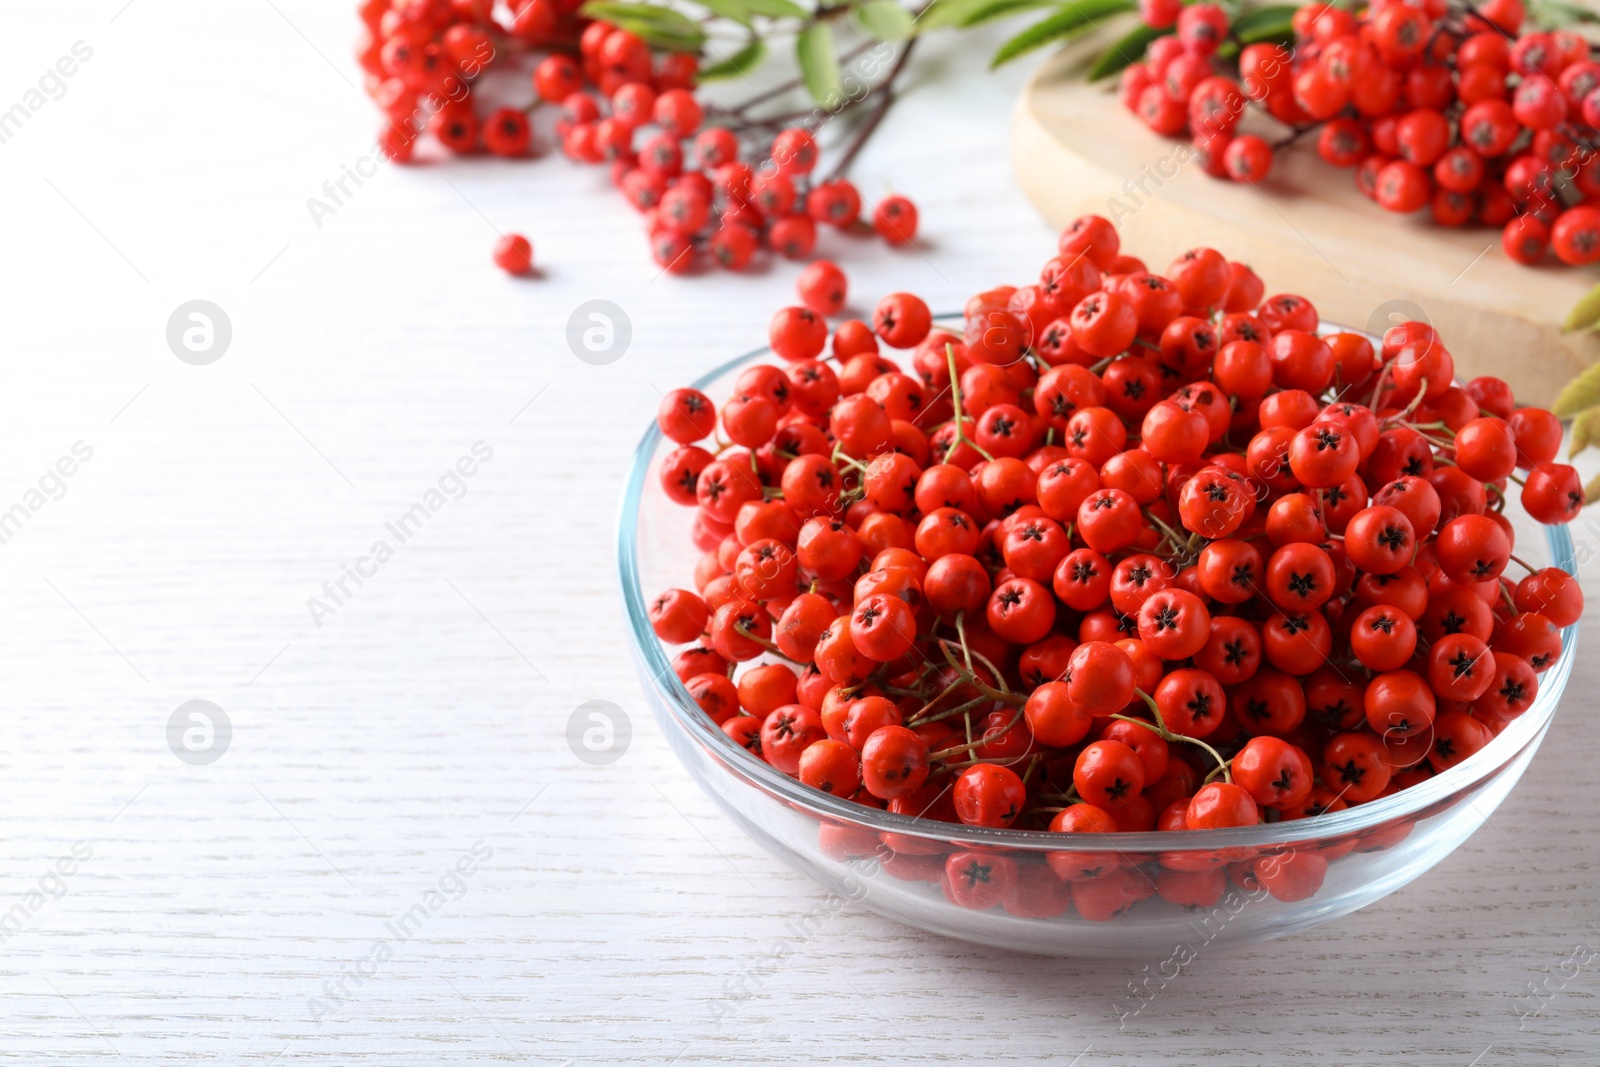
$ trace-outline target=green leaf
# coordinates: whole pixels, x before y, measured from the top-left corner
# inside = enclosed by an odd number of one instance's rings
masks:
[[[1566,3],[1559,0],[1538,0],[1528,6],[1528,14],[1530,19],[1539,29],[1550,30],[1569,28],[1573,23],[1594,22],[1600,21],[1600,14],[1574,3]]]
[[[916,32],[913,16],[896,0],[867,0],[854,8],[855,19],[867,33],[881,41],[899,41],[907,39]]]
[[[978,8],[965,16],[959,25],[963,27],[970,27],[1001,19],[1030,10],[1056,6],[1056,0],[985,0]]]
[[[748,5],[742,0],[693,0],[696,4],[717,16],[727,18],[746,26],[750,26],[753,13]]]
[[[1572,332],[1600,325],[1600,286],[1597,286],[1584,296],[1572,309],[1562,327],[1563,332]]]
[[[828,24],[818,22],[807,27],[797,36],[796,53],[803,83],[814,101],[826,107],[832,107],[842,95],[842,84],[832,34]]]
[[[1110,15],[1133,11],[1136,6],[1131,0],[1076,0],[1061,5],[1061,9],[1013,37],[1002,45],[991,61],[991,68],[998,67],[1011,60],[1052,42],[1072,36],[1092,25],[1094,21]]]
[[[794,18],[805,19],[811,14],[804,8],[789,0],[745,0],[746,5],[755,14],[773,18]]]
[[[1292,41],[1294,36],[1292,19],[1298,8],[1290,5],[1271,5],[1246,12],[1231,24],[1230,33],[1245,44],[1269,41]]]
[[[934,0],[916,20],[919,30],[924,31],[932,29],[964,25],[967,18],[973,13],[991,5],[995,0]]]
[[[698,75],[698,81],[703,82],[744,76],[757,67],[766,56],[766,44],[760,37],[752,37],[746,46],[734,55],[700,71]]]
[[[1096,59],[1087,73],[1088,80],[1097,81],[1119,73],[1144,57],[1149,46],[1154,40],[1172,33],[1173,29],[1156,30],[1141,24],[1116,41]]]
[[[1566,418],[1600,405],[1600,363],[1591,366],[1564,387],[1551,410],[1558,418]]]
[[[1568,455],[1569,459],[1593,444],[1600,440],[1600,407],[1593,407],[1579,413],[1572,419],[1572,432]]]
[[[637,35],[648,43],[665,49],[679,51],[698,51],[706,39],[705,32],[699,25],[677,10],[657,4],[626,2],[619,0],[590,0],[581,8],[584,15],[603,20]]]

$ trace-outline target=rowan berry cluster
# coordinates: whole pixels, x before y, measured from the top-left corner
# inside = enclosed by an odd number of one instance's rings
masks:
[[[637,34],[577,14],[583,0],[523,0],[508,25],[496,22],[492,0],[365,0],[360,11],[370,33],[360,52],[370,94],[388,116],[379,145],[394,160],[409,160],[422,130],[451,153],[528,157],[535,143],[532,115],[544,104],[558,111],[552,131],[566,157],[579,163],[609,165],[612,183],[644,218],[652,257],[664,270],[687,274],[709,261],[731,270],[745,270],[764,248],[795,261],[811,259],[819,225],[876,233],[890,244],[907,244],[917,233],[918,213],[912,201],[898,194],[887,197],[864,219],[860,191],[845,177],[812,178],[821,154],[812,133],[803,127],[748,118],[737,108],[710,115],[695,91],[700,62],[692,51],[656,50]],[[532,69],[533,102],[524,109],[483,103],[473,85],[479,74],[503,56],[547,52]],[[495,263],[512,274],[532,270],[532,246],[522,235],[503,236],[495,251]]]
[[[720,405],[692,388],[665,397],[657,424],[677,447],[659,462],[660,485],[672,500],[696,508],[694,587],[667,590],[648,609],[660,640],[686,646],[671,663],[694,701],[734,742],[812,787],[878,809],[965,825],[1090,832],[1210,829],[1305,818],[1382,798],[1468,759],[1530,706],[1583,602],[1575,579],[1548,566],[1512,580],[1514,532],[1503,510],[1512,491],[1541,523],[1567,523],[1584,501],[1575,470],[1555,462],[1562,428],[1548,411],[1518,406],[1504,381],[1486,377],[1455,385],[1451,353],[1425,323],[1397,324],[1376,345],[1358,333],[1321,331],[1315,306],[1296,294],[1268,295],[1254,272],[1206,247],[1183,253],[1159,275],[1124,253],[1111,223],[1090,215],[1069,226],[1035,284],[994,288],[969,300],[962,324],[944,330],[916,295],[890,294],[866,321],[828,322],[811,308],[786,307],[771,321],[770,345],[783,364],[748,366]],[[1166,864],[1159,880],[1109,875],[1119,865],[1108,851],[1051,855],[1058,887],[1086,915],[1106,917],[1152,891],[1182,903],[1214,902],[1226,882],[1223,859]],[[990,907],[1018,884],[1012,860],[989,856],[981,885],[965,871],[970,852],[921,871],[914,841],[895,861],[975,907]],[[1319,884],[1325,856],[1241,872],[1290,900]]]
[[[1600,259],[1600,68],[1585,38],[1571,31],[1523,31],[1522,0],[1463,3],[1456,0],[1376,0],[1359,13],[1333,3],[1308,3],[1293,15],[1294,46],[1262,41],[1242,45],[1235,66],[1218,60],[1218,48],[1232,40],[1228,15],[1213,3],[1182,6],[1178,0],[1140,0],[1143,17],[1150,27],[1176,30],[1151,42],[1145,59],[1123,70],[1122,99],[1151,129],[1169,136],[1191,135],[1203,166],[1210,175],[1259,182],[1271,169],[1275,146],[1258,135],[1237,132],[1251,103],[1294,130],[1281,144],[1315,133],[1319,157],[1335,167],[1353,168],[1358,189],[1388,210],[1407,214],[1428,208],[1435,223],[1455,227],[1477,224],[1500,228],[1506,254],[1520,263],[1537,263],[1551,248],[1563,263],[1582,266]]]

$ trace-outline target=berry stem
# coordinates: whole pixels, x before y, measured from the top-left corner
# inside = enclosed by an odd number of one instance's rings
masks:
[[[798,666],[806,666],[801,663],[786,656],[776,644],[752,632],[741,623],[735,623],[733,627],[735,632],[758,645],[768,652]]]
[[[852,458],[842,451],[842,444],[836,444],[830,459],[833,463],[852,468],[864,474],[868,471],[867,465]]]
[[[952,643],[941,639],[939,643],[942,652],[950,665],[963,675],[963,680],[974,686],[989,699],[1010,704],[1019,708],[1026,703],[1026,698],[1007,689],[997,689],[984,682],[975,672],[963,669],[954,657]],[[972,653],[1000,682],[1004,686],[1003,678],[992,663],[979,654]]]
[[[968,444],[986,460],[993,461],[993,456],[964,435],[961,393],[956,367],[953,345],[946,343],[947,366],[949,371],[955,435],[943,458],[947,464],[957,448],[963,443]]]
[[[1022,775],[1022,780],[1025,787],[1033,775],[1042,762],[1042,755],[1035,753],[1031,758],[1028,766]]]
[[[939,713],[922,717],[920,712],[907,721],[907,725],[925,725],[951,718],[957,715],[965,715],[977,709],[984,704],[993,704],[993,699],[985,695],[980,696],[958,706]],[[956,684],[962,684],[959,680]]]
[[[964,625],[964,609],[958,611],[955,616],[954,624],[962,650],[967,671],[972,672],[971,652],[966,637]]]
[[[1424,375],[1420,381],[1417,392],[1405,409],[1401,412],[1399,419],[1403,421],[1408,420],[1421,404],[1427,392],[1428,384],[1428,379]]]
[[[1271,149],[1276,152],[1292,145],[1308,134],[1321,128],[1322,123],[1315,123],[1309,125],[1294,127],[1291,133],[1277,141],[1270,144]]]
[[[895,84],[913,52],[918,38],[913,37],[907,41],[906,45],[885,79],[877,88],[880,98],[876,108],[855,133],[845,151],[824,181],[831,181],[846,174],[850,166],[882,121],[897,97]]]
[[[1134,692],[1146,703],[1154,719],[1154,731],[1164,740],[1169,742],[1183,742],[1195,745],[1205,750],[1216,762],[1225,779],[1231,783],[1231,774],[1228,768],[1228,761],[1223,759],[1219,752],[1207,743],[1197,738],[1172,732],[1166,725],[1157,704],[1153,697],[1137,687]],[[1152,723],[1132,717],[1118,714],[1110,718],[1136,723],[1147,728],[1152,728]]]
[[[984,745],[1002,738],[1022,720],[1023,712],[1020,706],[1004,729],[996,733],[986,733],[981,737],[956,746],[930,753],[928,757],[930,763],[937,760],[947,759],[951,756],[970,752]],[[968,732],[970,738],[970,726]]]
[[[1378,410],[1378,402],[1381,397],[1389,376],[1392,364],[1385,361],[1376,376],[1372,389],[1367,401],[1366,406],[1375,411]]]
[[[1189,538],[1174,530],[1146,508],[1143,513],[1147,521],[1151,523],[1162,532],[1164,542],[1170,542],[1174,556],[1188,551]]]

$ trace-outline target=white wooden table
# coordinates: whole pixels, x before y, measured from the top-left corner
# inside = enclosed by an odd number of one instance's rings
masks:
[[[627,664],[612,574],[611,522],[630,446],[663,389],[758,341],[798,270],[787,262],[750,276],[656,277],[636,222],[595,172],[549,161],[385,168],[317,226],[305,203],[365,153],[374,121],[350,59],[351,3],[304,0],[60,0],[0,14],[0,107],[29,109],[1,147],[5,388],[0,391],[0,702],[0,1062],[30,1064],[997,1062],[1077,1064],[1473,1064],[1597,1062],[1600,974],[1586,946],[1600,945],[1600,889],[1596,880],[1600,666],[1580,664],[1567,703],[1525,783],[1484,831],[1426,877],[1364,912],[1290,943],[1200,958],[1122,1030],[1114,1008],[1142,966],[1023,959],[923,936],[850,907],[801,940],[788,929],[822,894],[740,837],[667,755]],[[918,199],[926,226],[921,255],[829,236],[865,306],[889,288],[913,288],[941,307],[998,281],[1026,279],[1054,241],[1012,188],[1004,138],[1008,106],[1022,73],[982,74],[991,42],[945,41],[919,56],[919,81],[855,171],[870,199],[893,185]],[[564,342],[567,316],[590,298],[615,301],[632,320],[632,347],[608,367],[577,360]],[[613,700],[632,717],[632,744],[616,764],[587,766],[565,744],[568,716],[589,699]],[[215,363],[190,366],[167,347],[168,316],[194,298],[225,309],[233,340]],[[223,708],[232,739],[213,763],[180,760],[168,743],[169,718],[191,699]],[[488,263],[496,229],[531,235],[546,277],[513,282]],[[484,459],[402,544],[388,531],[481,441]],[[93,53],[36,99],[27,91],[81,40]],[[1531,983],[1559,992],[1529,1018]],[[371,575],[329,600],[348,565]],[[379,539],[395,550],[381,565],[362,561]],[[1579,536],[1594,556],[1600,524]]]

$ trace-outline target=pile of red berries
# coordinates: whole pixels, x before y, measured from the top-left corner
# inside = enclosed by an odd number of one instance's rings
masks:
[[[817,225],[876,233],[891,244],[906,244],[917,234],[918,210],[905,196],[890,195],[864,221],[861,194],[845,177],[812,180],[820,152],[811,132],[720,112],[710,116],[695,91],[699,59],[689,51],[655,51],[635,33],[577,15],[583,0],[519,0],[509,25],[496,21],[492,0],[364,0],[360,12],[370,32],[360,52],[370,94],[388,116],[378,144],[392,160],[409,160],[423,130],[451,153],[527,157],[536,137],[530,116],[544,103],[560,111],[552,130],[566,156],[580,163],[609,165],[612,182],[644,218],[652,255],[662,269],[688,273],[707,260],[734,271],[746,268],[764,247],[789,259],[808,260],[817,241]],[[531,71],[534,101],[523,109],[482,102],[474,84],[481,73],[509,56],[545,53]],[[494,260],[509,273],[525,273],[532,268],[532,245],[515,233],[500,240]]]
[[[1114,227],[1094,215],[1071,224],[1034,285],[996,287],[969,300],[962,326],[942,330],[917,296],[893,293],[863,322],[829,326],[810,308],[783,308],[771,322],[770,343],[783,365],[750,365],[719,407],[696,389],[676,389],[662,401],[657,424],[677,446],[658,465],[663,491],[695,512],[695,587],[667,590],[648,609],[660,640],[686,646],[671,663],[691,696],[731,740],[808,785],[863,805],[950,823],[1081,832],[1207,829],[1305,818],[1382,798],[1468,759],[1529,707],[1583,604],[1576,580],[1554,567],[1507,577],[1515,536],[1503,510],[1514,483],[1526,510],[1542,523],[1567,523],[1584,501],[1576,471],[1555,461],[1563,430],[1549,411],[1519,406],[1499,378],[1455,384],[1450,354],[1432,328],[1415,321],[1392,327],[1377,346],[1356,333],[1319,334],[1315,307],[1300,295],[1270,295],[1252,271],[1205,247],[1182,254],[1160,276],[1121,251]],[[965,875],[964,854],[927,874],[963,902],[986,907],[1000,899]],[[1223,869],[1203,863],[1176,880],[1170,899],[1196,903],[1223,890]],[[1104,854],[1061,853],[1054,873],[1076,887],[1107,873]],[[1305,859],[1288,875],[1252,873],[1289,898],[1322,875]],[[1098,885],[1078,910],[1097,915],[1131,903]]]
[[[1217,60],[1218,48],[1229,39],[1230,21],[1222,8],[1206,2],[1183,7],[1178,0],[1140,0],[1143,17],[1150,26],[1177,30],[1152,42],[1144,61],[1124,69],[1121,98],[1151,129],[1169,136],[1191,136],[1204,170],[1215,176],[1256,183],[1270,171],[1275,147],[1258,135],[1236,133],[1251,102],[1301,135],[1315,132],[1318,155],[1333,167],[1354,168],[1359,190],[1388,210],[1409,214],[1427,207],[1438,225],[1502,227],[1506,254],[1531,265],[1551,249],[1568,265],[1600,261],[1600,66],[1583,36],[1567,31],[1518,33],[1525,17],[1522,1],[1376,0],[1359,13],[1333,3],[1307,3],[1292,17],[1296,44],[1247,43],[1232,67]]]

